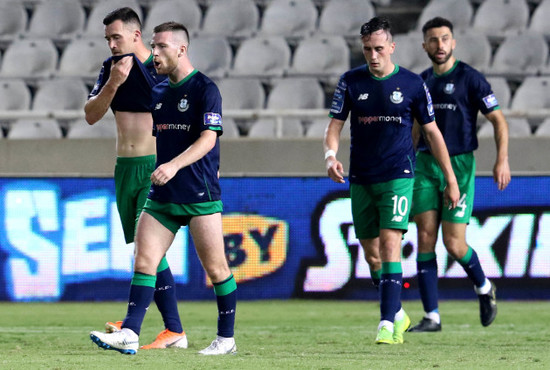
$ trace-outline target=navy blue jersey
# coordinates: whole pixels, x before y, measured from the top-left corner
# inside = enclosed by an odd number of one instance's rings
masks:
[[[457,61],[451,69],[443,75],[436,75],[431,67],[420,74],[432,94],[437,125],[442,133],[450,155],[456,155],[474,151],[479,146],[476,133],[477,117],[479,111],[485,115],[499,108],[498,102],[493,93],[490,85],[481,73],[463,62]],[[421,136],[418,146],[419,151],[430,151]]]
[[[134,54],[128,54],[124,55],[111,57],[104,61],[97,81],[88,98],[98,95],[110,76],[112,60],[118,61],[122,57],[129,55],[133,56],[134,64],[127,79],[118,89],[110,105],[113,111],[138,112],[149,112],[151,104],[151,88],[168,77],[164,75],[157,75],[152,59],[152,55],[142,64]]]
[[[204,130],[212,130],[218,133],[218,136],[222,134],[222,101],[220,93],[215,83],[202,73],[195,70],[176,85],[166,80],[155,86],[152,91],[152,98],[153,133],[156,137],[157,153],[157,160],[156,167],[171,160],[181,154],[198,139]],[[157,201],[180,204],[198,203],[222,199],[218,176],[219,164],[219,139],[217,139],[215,147],[202,158],[189,166],[180,169],[174,177],[163,186],[152,185],[149,194],[149,198]]]
[[[377,78],[369,72],[367,65],[362,65],[343,74],[335,90],[329,117],[345,121],[351,111],[351,145],[349,179],[351,183],[366,184],[385,182],[399,178],[412,178],[414,174],[415,158],[412,137],[412,127],[415,119],[421,124],[427,124],[434,120],[430,94],[426,86],[418,75],[396,65],[394,72],[383,78]]]

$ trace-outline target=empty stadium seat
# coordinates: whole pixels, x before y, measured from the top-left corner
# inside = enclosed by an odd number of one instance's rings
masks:
[[[518,88],[513,96],[510,108],[513,110],[524,111],[527,113],[534,109],[546,109],[550,108],[550,77],[527,77]]]
[[[500,40],[508,34],[513,34],[526,29],[529,18],[529,8],[526,0],[485,0],[479,7],[474,15],[473,24],[474,29],[484,33],[493,39]]]
[[[471,31],[456,31],[454,37],[457,43],[453,53],[456,58],[468,64],[482,72],[488,72],[489,66],[491,62],[492,52],[490,43],[487,37],[483,34]]]
[[[421,33],[417,32],[413,32],[411,33],[395,35],[393,39],[395,43],[395,50],[392,56],[392,61],[396,64],[412,71],[415,73],[419,73],[427,68],[431,67],[431,62],[426,53],[422,47],[423,39]]]
[[[89,91],[81,79],[75,78],[59,78],[56,79],[44,81],[39,84],[33,99],[32,106],[32,110],[82,110],[86,101]]]
[[[20,35],[25,32],[27,26],[28,18],[27,13],[23,5],[20,1],[2,1],[0,4],[0,48],[4,49],[16,38]]]
[[[70,38],[83,31],[85,22],[85,12],[80,2],[71,0],[48,0],[37,4],[32,14],[29,25],[29,29],[26,34],[30,37],[43,38],[41,37],[50,38],[58,44],[65,45]]]
[[[104,38],[99,37],[93,38],[75,38],[67,45],[61,56],[59,66],[56,75],[60,77],[78,77],[82,78],[88,83],[95,83],[101,69],[103,61],[109,57],[111,53]]]
[[[548,56],[548,46],[544,38],[541,34],[530,32],[523,32],[516,35],[509,35],[497,49],[491,67],[491,74],[505,76],[509,79],[517,79],[521,80],[526,76],[531,76],[536,75],[545,64]]]
[[[5,52],[0,73],[0,77],[10,77],[23,78],[30,83],[34,82],[38,79],[45,78],[53,76],[56,70],[58,59],[58,53],[53,43],[50,39],[19,39],[13,41],[9,46]]]
[[[529,30],[535,32],[543,34],[546,38],[550,38],[550,0],[542,0],[537,6],[534,11],[531,17],[529,26]]]
[[[230,109],[263,109],[265,102],[265,92],[259,80],[260,79],[248,78],[226,78],[217,82],[222,98],[223,111]]]
[[[311,0],[272,0],[267,6],[263,14],[260,30],[261,35],[283,36],[292,43],[297,38],[302,38],[310,35],[316,28],[318,13],[316,8]]]
[[[146,42],[151,39],[153,28],[158,25],[165,22],[176,20],[186,26],[190,34],[193,35],[199,30],[202,17],[201,9],[200,8],[195,0],[161,0],[152,2],[146,18],[143,29],[143,37]],[[191,42],[193,42],[193,37],[191,37]]]
[[[306,137],[311,138],[324,138],[325,131],[331,119],[328,116],[323,118],[317,118],[311,121],[306,130]],[[350,138],[351,135],[350,130],[350,120],[346,120],[341,132],[340,133],[340,138]]]
[[[250,38],[242,42],[236,53],[233,68],[229,73],[230,76],[237,76],[242,77],[247,76],[268,79],[275,77],[282,77],[289,67],[291,55],[291,51],[289,46],[284,38],[280,36],[273,36],[269,37],[260,37]]]
[[[58,122],[54,119],[43,119],[39,120],[25,119],[17,119],[11,126],[8,132],[7,139],[58,139],[62,137],[62,132]]]
[[[233,118],[227,117],[223,117],[223,133],[221,137],[222,141],[225,138],[238,138],[240,135],[238,127]]]
[[[96,0],[93,4],[93,6],[88,17],[86,28],[83,36],[87,37],[100,36],[104,36],[104,29],[103,20],[107,14],[118,8],[125,7],[130,7],[138,14],[143,26],[143,13],[137,0]]]
[[[472,3],[468,0],[430,0],[430,2],[423,8],[417,23],[417,30],[421,30],[424,24],[429,20],[435,17],[442,17],[450,20],[453,24],[455,31],[469,28],[474,13]]]
[[[550,137],[550,118],[546,118],[536,129],[534,136],[547,138]]]
[[[278,82],[269,93],[266,106],[269,109],[320,109],[324,108],[324,92],[317,79],[311,78],[285,78]]]
[[[293,62],[291,67],[288,71],[288,76],[311,76],[319,78],[331,86],[336,84],[340,75],[350,69],[350,51],[345,40],[342,36],[324,36],[321,35],[308,38],[304,38],[297,47],[294,53]]]
[[[330,35],[341,35],[355,39],[359,38],[361,25],[365,23],[375,15],[375,9],[369,1],[361,0],[331,0],[326,3],[321,12],[319,19],[319,32]]]
[[[296,137],[303,137],[303,127],[300,120],[296,118],[283,118],[279,128],[275,118],[262,118],[254,121],[248,133],[248,137],[255,138],[266,138],[289,137],[287,138]]]
[[[0,80],[0,110],[28,110],[31,102],[31,92],[27,85],[23,79],[6,79],[4,80]]]
[[[507,120],[509,131],[509,138],[523,138],[532,136],[531,128],[527,119],[525,118],[507,118]],[[494,136],[494,130],[493,126],[491,122],[487,120],[481,126],[477,134],[479,138],[488,138]]]
[[[98,122],[93,125],[89,125],[84,119],[76,120],[70,123],[67,133],[67,139],[83,139],[106,138],[116,138],[117,132],[116,128],[116,124],[114,118],[106,118],[104,117]]]
[[[240,40],[251,37],[258,29],[260,17],[259,9],[252,0],[212,0],[205,13],[204,20],[200,34],[212,36],[211,35],[227,37],[234,42],[240,42]]]
[[[194,67],[211,78],[220,78],[225,77],[231,67],[232,55],[232,50],[227,40],[223,37],[213,37],[199,37],[191,40],[188,51],[189,58]]]

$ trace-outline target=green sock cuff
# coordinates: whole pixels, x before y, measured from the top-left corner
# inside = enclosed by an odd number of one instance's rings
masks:
[[[161,272],[169,268],[169,265],[167,261],[166,256],[164,256],[161,260],[157,268],[157,273],[160,272]]]
[[[217,283],[213,283],[214,287],[214,291],[216,296],[224,296],[229,294],[235,291],[237,288],[236,282],[232,273],[227,279],[221,282]]]
[[[156,275],[148,275],[136,272],[135,272],[132,279],[131,284],[131,285],[144,286],[155,288],[156,282]]]
[[[415,259],[419,262],[423,262],[432,260],[436,259],[436,253],[434,252],[430,252],[428,253],[418,253],[417,255],[417,259]]]
[[[395,274],[402,273],[402,267],[401,262],[382,262],[382,265],[381,274]]]
[[[382,273],[381,269],[376,270],[372,270],[372,268],[370,271],[371,279],[381,279],[381,273]]]
[[[457,261],[462,265],[464,265],[468,264],[471,258],[473,253],[473,249],[469,246],[468,245],[468,250],[464,257],[463,257]]]

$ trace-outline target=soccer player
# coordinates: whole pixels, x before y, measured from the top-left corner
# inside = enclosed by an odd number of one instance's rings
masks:
[[[466,227],[469,222],[474,201],[475,161],[473,152],[478,146],[476,131],[476,121],[479,110],[493,123],[497,155],[493,171],[494,180],[500,190],[504,190],[511,179],[508,157],[508,130],[507,123],[489,84],[482,74],[470,66],[458,60],[452,55],[456,45],[452,23],[444,18],[436,17],[425,24],[422,30],[424,38],[423,46],[433,66],[420,74],[432,94],[437,124],[442,132],[450,154],[453,169],[457,177],[461,195],[457,208],[449,211],[441,202],[441,194],[444,184],[439,170],[434,164],[432,152],[421,135],[414,135],[419,138],[412,213],[418,230],[418,246],[417,265],[419,288],[425,315],[418,325],[411,328],[411,332],[441,331],[437,288],[438,272],[435,249],[440,223],[442,228],[443,241],[447,251],[463,268],[475,287],[475,291],[479,297],[480,317],[483,326],[491,325],[497,314],[495,287],[486,277],[476,253],[466,242]]]
[[[198,353],[207,355],[235,354],[234,326],[236,306],[236,282],[228,266],[225,255],[221,213],[222,209],[221,194],[218,176],[219,164],[219,137],[222,133],[221,96],[215,83],[192,66],[188,57],[189,35],[187,29],[179,23],[168,22],[154,27],[152,43],[154,64],[158,74],[168,75],[168,79],[154,87],[152,100],[153,132],[156,136],[157,150],[156,168],[151,176],[152,185],[137,227],[135,267],[129,297],[127,314],[120,331],[112,333],[90,332],[91,339],[102,348],[116,350],[122,353],[135,354],[138,348],[139,333],[144,316],[153,296],[156,277],[156,268],[173,241],[176,233],[182,225],[189,225],[197,254],[208,276],[213,283],[218,307],[218,328],[217,337],[209,346]]]
[[[444,195],[450,207],[457,206],[459,191],[443,138],[434,120],[431,98],[428,89],[419,76],[393,63],[391,57],[395,48],[389,22],[383,18],[375,17],[362,26],[360,32],[366,64],[351,70],[342,75],[335,90],[330,113],[331,120],[326,131],[324,142],[326,168],[330,178],[337,183],[344,183],[342,163],[336,159],[341,131],[347,117],[351,112],[351,148],[349,176],[352,213],[356,233],[372,270],[377,259],[381,260],[380,290],[380,309],[381,317],[375,342],[379,344],[403,344],[403,333],[410,325],[410,319],[401,306],[400,297],[402,280],[401,249],[402,235],[407,231],[414,178],[415,159],[412,136],[413,123],[415,119],[421,124],[427,139],[443,171],[447,185]]]
[[[104,17],[105,37],[113,56],[104,62],[97,81],[85,106],[86,121],[91,125],[97,123],[105,114],[110,107],[114,113],[117,127],[117,139],[116,144],[117,160],[114,174],[117,206],[122,224],[126,243],[133,242],[138,218],[141,212],[151,185],[150,176],[154,168],[156,155],[155,140],[152,134],[152,117],[150,110],[152,87],[166,77],[158,76],[154,67],[152,53],[144,44],[141,37],[141,23],[137,14],[130,8],[118,8]],[[144,349],[174,347],[187,348],[188,342],[180,320],[177,303],[174,278],[164,256],[157,269],[157,289],[155,293],[155,301],[164,321],[165,329],[157,337],[154,342],[143,347]],[[105,329],[109,332],[119,330],[122,321],[114,323],[108,322]]]

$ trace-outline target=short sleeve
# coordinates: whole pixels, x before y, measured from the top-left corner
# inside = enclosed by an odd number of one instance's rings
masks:
[[[205,88],[203,98],[203,109],[202,113],[203,117],[203,124],[201,127],[201,131],[208,130],[216,131],[219,137],[223,133],[222,118],[222,100],[221,95],[217,86],[213,83],[208,83]]]
[[[330,110],[329,117],[344,121],[347,119],[350,109],[349,99],[348,94],[348,85],[344,74],[340,79],[336,87],[334,92]]]

